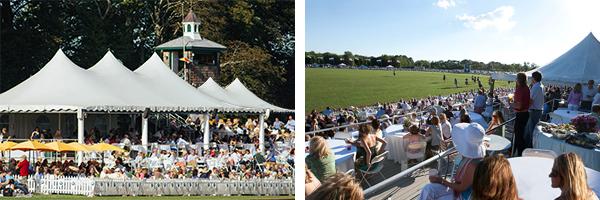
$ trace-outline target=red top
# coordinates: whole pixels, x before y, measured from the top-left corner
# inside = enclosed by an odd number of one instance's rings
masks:
[[[528,87],[526,86],[521,86],[523,87],[518,87],[515,89],[514,98],[514,102],[516,103],[514,108],[515,112],[523,112],[528,110],[530,103],[530,91]],[[516,104],[520,104],[521,105],[516,105]]]
[[[24,161],[19,162],[17,166],[17,167],[19,170],[19,175],[22,176],[28,176],[29,174],[29,162],[26,160],[22,160]]]

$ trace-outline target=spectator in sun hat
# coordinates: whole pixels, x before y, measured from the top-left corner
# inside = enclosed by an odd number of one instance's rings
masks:
[[[463,158],[459,164],[453,181],[448,181],[436,175],[429,176],[430,184],[427,184],[421,191],[420,199],[466,199],[470,196],[472,189],[473,176],[476,168],[479,163],[485,155],[485,151],[483,143],[484,131],[483,127],[476,123],[469,123],[468,116],[464,116],[462,122],[455,125],[452,131],[452,136],[454,145],[459,153]]]

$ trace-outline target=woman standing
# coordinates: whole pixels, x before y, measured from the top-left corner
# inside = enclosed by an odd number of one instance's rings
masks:
[[[578,110],[583,96],[582,91],[582,85],[579,83],[578,82],[570,93],[567,100],[568,104],[568,109],[571,110]]]
[[[516,80],[516,87],[514,95],[513,109],[516,113],[516,117],[514,125],[514,131],[515,137],[514,141],[515,147],[515,152],[513,152],[513,155],[520,155],[522,151],[526,148],[525,138],[524,137],[526,125],[529,118],[529,114],[528,110],[530,103],[530,91],[527,85],[527,78],[525,73],[518,73]]]
[[[550,175],[552,187],[561,189],[561,195],[555,200],[573,200],[577,199],[598,200],[598,198],[591,188],[587,185],[587,177],[584,165],[580,157],[571,152],[559,156],[554,160],[554,164]]]

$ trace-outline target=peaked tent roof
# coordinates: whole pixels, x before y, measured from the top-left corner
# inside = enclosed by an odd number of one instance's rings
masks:
[[[143,108],[132,106],[123,98],[114,94],[112,89],[103,84],[99,77],[92,75],[72,62],[61,50],[58,50],[51,60],[38,72],[21,83],[0,95],[0,111],[5,112],[50,112],[54,111],[58,112],[65,111],[72,112],[78,109],[124,111],[143,110]]]
[[[236,78],[236,79],[225,88],[225,90],[232,99],[236,99],[244,101],[246,106],[247,105],[254,108],[258,108],[269,109],[274,112],[293,112],[293,110],[285,109],[271,104],[263,100],[258,97],[252,92],[246,88],[240,80]]]
[[[170,70],[162,61],[157,54],[153,54],[144,64],[133,72],[141,77],[146,84],[163,95],[168,97],[179,105],[188,106],[197,106],[201,105],[208,108],[214,109],[218,109],[222,111],[238,111],[261,112],[258,110],[230,104],[214,98],[209,95],[202,92],[198,92],[198,90],[183,80]]]
[[[543,82],[566,83],[578,83],[585,82],[589,80],[595,80],[596,82],[600,82],[600,43],[592,33],[590,32],[583,40],[566,52],[548,64],[539,68],[526,72],[527,76],[531,76],[533,72],[538,71],[542,73],[543,77]],[[499,73],[495,73],[491,76],[496,79],[509,80],[514,80],[516,76],[513,74]]]
[[[568,51],[545,66],[532,70],[526,73],[529,75],[535,71],[541,72],[543,76],[543,80],[574,83],[584,82],[588,80],[596,80],[596,82],[600,81],[600,43],[591,32],[582,40],[582,41]]]
[[[103,81],[103,84],[113,89],[113,94],[125,99],[130,105],[134,105],[142,107],[147,107],[154,111],[180,111],[178,105],[173,103],[160,94],[160,91],[154,90],[147,85],[143,80],[125,66],[109,51],[108,51],[103,58],[90,68],[87,71],[98,77],[98,79]]]

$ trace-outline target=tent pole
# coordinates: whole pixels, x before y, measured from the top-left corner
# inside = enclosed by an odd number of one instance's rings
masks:
[[[58,129],[61,130],[62,130],[61,123],[61,113],[58,113]]]
[[[141,141],[143,146],[147,146],[148,142],[148,116],[143,116],[147,114],[142,114],[142,132]]]
[[[209,146],[209,128],[210,112],[207,112],[205,116],[204,124],[204,128],[203,135],[204,133],[203,142],[203,146],[205,151],[207,151]]]
[[[78,127],[78,143],[83,144],[84,142],[84,117],[85,119],[84,113],[82,109],[78,109],[77,111]],[[78,152],[77,157],[78,163],[81,163],[83,160],[83,154],[80,152]]]
[[[266,114],[260,114],[259,119],[259,152],[264,152],[264,148],[265,144],[264,145],[265,140],[264,125],[264,115]]]

